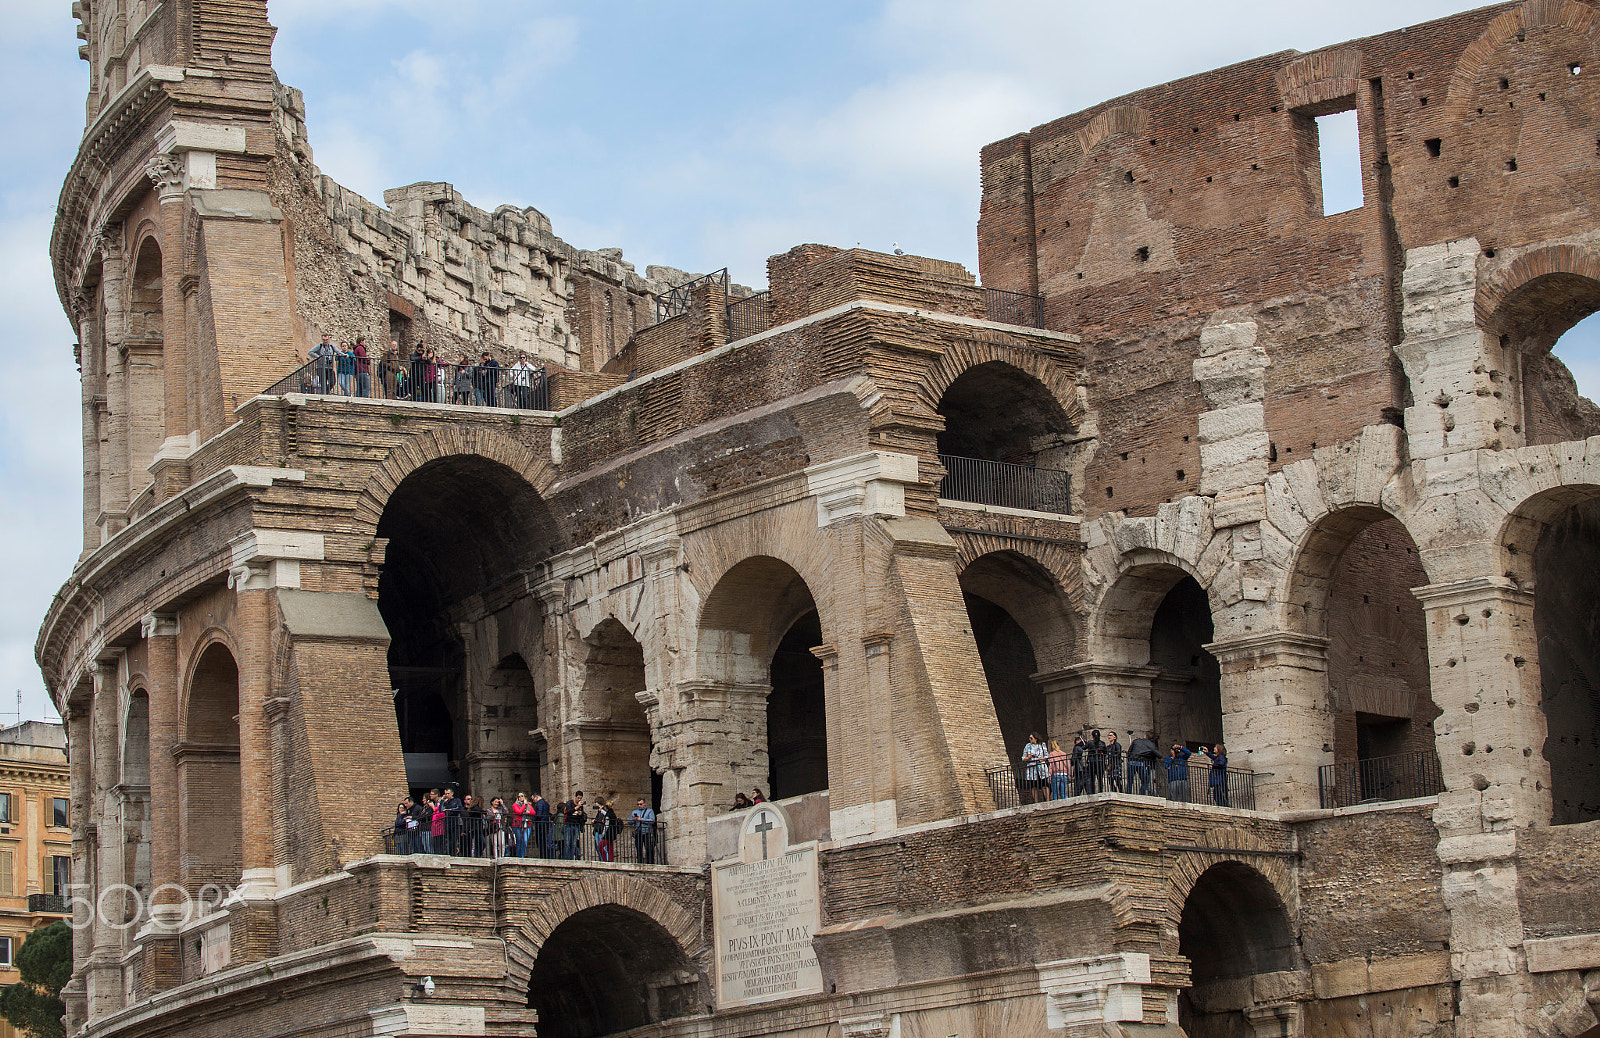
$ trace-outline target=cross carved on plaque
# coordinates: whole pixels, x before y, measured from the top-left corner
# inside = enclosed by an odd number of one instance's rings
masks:
[[[758,815],[758,824],[754,826],[754,832],[760,832],[763,852],[762,857],[764,861],[768,858],[768,833],[775,828],[768,812],[764,811]]]

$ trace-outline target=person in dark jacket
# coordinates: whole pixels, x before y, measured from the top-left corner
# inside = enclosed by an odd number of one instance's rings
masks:
[[[1086,757],[1087,747],[1081,735],[1076,735],[1070,756],[1074,781],[1073,785],[1074,795],[1084,795],[1088,789],[1088,761]]]
[[[1228,807],[1227,762],[1225,746],[1219,742],[1211,749],[1211,768],[1209,778],[1210,791],[1215,805]]]
[[[620,824],[610,801],[603,801],[596,810],[592,828],[594,835],[597,860],[608,862],[615,860],[614,842]]]
[[[455,786],[451,786],[446,790],[443,798],[438,806],[444,816],[444,831],[445,845],[441,852],[456,856],[463,856],[467,854],[463,817],[463,802]],[[442,850],[436,847],[436,852]]]
[[[1105,761],[1105,790],[1123,792],[1123,746],[1118,741],[1116,731],[1108,731],[1104,745]]]
[[[583,829],[588,819],[588,813],[584,801],[584,796],[581,790],[576,790],[571,800],[563,803],[564,825],[562,858],[572,860],[580,859],[582,855]]]
[[[1128,749],[1128,791],[1133,793],[1136,780],[1140,784],[1139,795],[1149,795],[1151,779],[1151,770],[1160,758],[1159,750],[1155,741],[1156,735],[1155,731],[1148,731],[1144,737],[1134,739]]]
[[[497,407],[498,384],[501,364],[487,351],[483,351],[475,373],[477,393],[478,397],[477,404]]]
[[[431,834],[434,810],[433,797],[437,794],[434,790],[420,802],[413,804],[412,815],[417,823],[413,839],[413,853],[433,853]]]
[[[1171,754],[1162,760],[1166,768],[1168,783],[1168,798],[1173,801],[1188,802],[1188,760],[1191,752],[1179,742],[1172,745]]]
[[[1106,762],[1106,746],[1102,739],[1100,730],[1091,730],[1091,738],[1086,743],[1086,762],[1088,766],[1088,792],[1092,794],[1104,791],[1104,774]]]
[[[399,803],[393,829],[393,836],[394,854],[410,854],[413,849],[412,833],[415,825],[410,809],[412,804],[411,800],[407,798]]]

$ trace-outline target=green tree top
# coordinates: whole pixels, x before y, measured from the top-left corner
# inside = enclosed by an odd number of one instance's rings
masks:
[[[21,982],[0,987],[0,1014],[14,1026],[35,1038],[65,1038],[62,1017],[65,1008],[59,997],[60,990],[70,978],[72,969],[72,932],[67,922],[62,920],[36,930],[27,936],[16,958],[16,965],[21,974]]]

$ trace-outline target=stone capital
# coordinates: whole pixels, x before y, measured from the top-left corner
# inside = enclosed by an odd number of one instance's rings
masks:
[[[1330,641],[1324,637],[1289,631],[1270,631],[1221,639],[1202,646],[1224,665],[1242,663],[1257,665],[1287,665],[1309,670],[1325,670]]]
[[[1496,604],[1511,606],[1529,607],[1533,605],[1534,595],[1514,582],[1502,577],[1473,577],[1460,580],[1431,584],[1411,589],[1412,593],[1421,601],[1425,609],[1444,609],[1457,608],[1465,610],[1475,607]]]
[[[1081,693],[1093,685],[1133,686],[1147,688],[1162,672],[1157,667],[1125,665],[1092,662],[1085,662],[1059,669],[1032,675],[1032,679],[1045,694],[1054,692]]]
[[[181,160],[171,155],[156,155],[150,160],[145,169],[146,174],[156,188],[160,202],[164,204],[181,198],[184,188],[184,165]]]
[[[146,640],[157,637],[175,637],[179,631],[179,621],[176,613],[159,613],[153,612],[145,615],[141,620],[140,631],[141,638]]]

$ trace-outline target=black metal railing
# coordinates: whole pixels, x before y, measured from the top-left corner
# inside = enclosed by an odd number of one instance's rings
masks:
[[[1443,791],[1444,785],[1438,756],[1433,752],[1422,751],[1320,767],[1318,776],[1321,808],[1326,809],[1351,806],[1362,803],[1390,801],[1433,795]]]
[[[295,393],[354,398],[386,399],[531,410],[549,410],[549,389],[546,369],[521,362],[513,365],[440,363],[436,361],[380,358],[364,361],[337,359],[313,359],[265,391],[268,396]]]
[[[1070,763],[1033,765],[1018,763],[985,769],[985,779],[1000,809],[1111,792],[1144,795],[1181,803],[1202,804],[1255,810],[1254,773],[1234,768],[1215,769],[1201,756],[1186,764],[1146,763],[1128,760],[1088,762],[1076,769]]]
[[[728,341],[735,342],[766,331],[770,326],[769,292],[762,291],[743,298],[729,301],[727,307]]]
[[[28,894],[28,911],[34,913],[63,914],[70,914],[67,896],[60,894]]]
[[[1062,471],[941,454],[938,458],[947,471],[940,488],[939,496],[946,499],[1070,515],[1070,474]]]
[[[995,322],[1037,328],[1044,328],[1042,296],[985,288],[984,292],[985,304],[989,319]]]
[[[692,297],[695,290],[708,285],[720,284],[726,298],[729,279],[727,267],[672,288],[667,294],[657,297],[656,308],[656,322],[659,323],[688,312],[691,306]]]
[[[447,814],[440,834],[386,830],[383,834],[385,854],[436,854],[473,858],[525,858],[666,865],[666,823],[639,824],[620,820],[604,832],[595,830],[592,817],[577,825],[566,825],[558,821],[536,821],[527,826],[500,825],[481,815]]]

